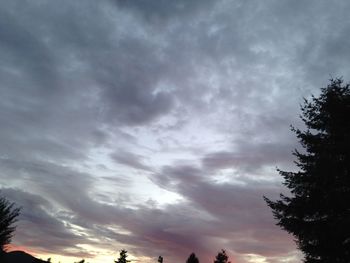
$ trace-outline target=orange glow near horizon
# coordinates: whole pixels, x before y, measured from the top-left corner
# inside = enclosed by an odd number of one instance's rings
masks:
[[[19,245],[11,244],[7,246],[7,252],[16,251],[22,251],[44,261],[50,258],[52,263],[73,263],[81,261],[83,258],[88,263],[114,262],[118,258],[118,253],[105,249],[99,249],[93,248],[89,246],[84,246],[84,248],[95,253],[94,257],[86,258],[65,255],[63,254],[55,254],[33,249]],[[145,256],[139,256],[137,257],[129,253],[127,258],[133,263],[141,262],[150,263],[155,262],[157,258],[153,258]],[[262,257],[252,254],[246,254],[244,259],[249,260],[246,262],[255,263],[267,263],[266,258]],[[236,263],[237,261],[235,257],[229,254],[231,263]]]
[[[106,250],[96,251],[96,249],[95,248],[95,252],[99,252],[93,257],[89,258],[83,258],[72,256],[68,256],[56,254],[49,253],[42,251],[35,250],[24,246],[12,244],[9,244],[6,249],[8,252],[15,251],[22,251],[42,260],[46,260],[51,257],[51,262],[56,263],[60,262],[63,263],[69,263],[78,262],[83,259],[87,262],[91,263],[110,262],[114,262],[115,258],[116,260],[117,255],[112,253],[112,252]],[[132,261],[137,261],[139,260],[131,255],[130,254]]]
[[[82,260],[75,257],[59,256],[61,255],[51,254],[47,253],[30,249],[27,247],[13,244],[9,244],[11,245],[8,245],[6,250],[9,252],[14,251],[22,251],[31,255],[35,257],[44,260],[48,260],[46,259],[51,258],[52,262],[75,262],[80,260]]]
[[[38,253],[31,249],[26,248],[28,247],[18,245],[10,244],[6,246],[6,250],[9,252],[14,251],[23,251],[29,254],[33,255],[37,255]]]

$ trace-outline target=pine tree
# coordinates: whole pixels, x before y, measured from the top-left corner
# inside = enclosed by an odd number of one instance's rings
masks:
[[[6,244],[7,246],[11,241],[15,228],[14,224],[17,220],[18,214],[19,216],[20,209],[14,207],[14,203],[10,203],[6,198],[0,197],[0,254],[4,252],[6,248]]]
[[[228,261],[228,257],[225,250],[223,249],[219,252],[218,253],[214,261],[214,263],[231,263]]]
[[[186,263],[199,263],[199,259],[196,257],[195,253],[191,253],[191,254],[187,260]]]
[[[279,171],[284,179],[284,185],[290,189],[291,196],[280,195],[280,200],[274,202],[264,197],[268,205],[273,211],[274,216],[280,227],[293,235],[299,248],[304,254],[306,263],[326,262],[331,263],[350,263],[350,257],[350,91],[349,84],[343,84],[342,79],[332,79],[327,87],[322,89],[319,97],[314,97],[303,102],[301,119],[306,124],[306,130],[293,129],[303,148],[303,152],[295,150],[294,154],[299,171],[295,172]]]
[[[127,260],[128,254],[127,256],[127,251],[123,249],[120,251],[120,255],[117,261],[114,262],[117,263],[127,263],[131,261],[129,260]]]

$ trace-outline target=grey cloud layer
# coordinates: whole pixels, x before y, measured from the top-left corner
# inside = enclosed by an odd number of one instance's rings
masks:
[[[266,256],[270,262],[279,262],[282,256],[293,253],[295,248],[290,239],[275,227],[272,217],[261,198],[263,194],[274,196],[281,190],[265,169],[277,166],[291,168],[291,153],[296,143],[288,124],[301,125],[297,118],[299,101],[325,84],[330,75],[349,77],[349,1],[277,1],[156,1],[56,1],[52,2],[7,0],[0,3],[0,124],[0,183],[3,193],[24,207],[22,218],[25,227],[19,227],[16,242],[43,250],[68,254],[67,247],[75,248],[77,257],[90,255],[75,245],[86,242],[97,245],[87,237],[98,236],[101,246],[108,247],[113,240],[130,245],[135,254],[153,256],[164,253],[169,259],[180,260],[194,250],[207,262],[221,245],[235,255],[237,262],[248,262],[244,254],[254,253]],[[125,190],[138,180],[114,170],[115,166],[136,171],[159,187],[180,194],[185,201],[162,207],[139,205],[134,209],[128,208],[131,202]],[[181,141],[185,137],[196,138],[206,132],[228,142],[221,146],[204,144],[198,147]],[[215,177],[228,168],[233,168],[242,184],[218,183]],[[150,162],[153,153],[165,158],[171,149],[162,155],[162,144],[171,145],[175,140],[177,157],[169,157],[164,163]],[[102,180],[119,183],[115,197],[103,191]],[[87,236],[77,234],[66,223],[82,226]],[[31,243],[36,232],[46,238],[42,243]],[[132,233],[127,235],[110,229],[117,226]],[[188,160],[178,157],[178,152],[196,157]],[[259,175],[258,183],[253,175]]]

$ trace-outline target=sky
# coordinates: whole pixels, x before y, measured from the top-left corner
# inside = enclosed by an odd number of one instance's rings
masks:
[[[348,82],[350,67],[350,2],[346,0],[268,0],[264,1],[242,0],[117,0],[85,1],[3,0],[0,4],[0,194],[22,208],[13,242],[13,248],[19,248],[45,259],[51,257],[54,262],[72,262],[85,258],[90,263],[113,262],[121,249],[126,249],[132,262],[155,262],[160,254],[166,263],[185,262],[190,253],[195,252],[201,263],[210,263],[220,249],[226,249],[232,263],[295,263],[301,260],[292,237],[277,226],[262,196],[275,200],[282,193],[288,193],[275,167],[289,171],[295,170],[292,151],[300,146],[289,126],[304,127],[299,118],[302,100],[318,93],[332,77],[342,77]]]

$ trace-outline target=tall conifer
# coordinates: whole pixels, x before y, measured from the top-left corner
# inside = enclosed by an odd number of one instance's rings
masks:
[[[306,127],[305,131],[293,128],[303,148],[303,152],[295,150],[294,154],[299,171],[295,172],[279,171],[284,179],[284,185],[290,189],[291,196],[280,195],[280,200],[272,201],[266,198],[268,206],[272,209],[279,226],[293,235],[299,248],[304,254],[306,263],[326,262],[333,263],[350,263],[350,257],[350,91],[349,84],[343,84],[342,79],[332,79],[327,87],[322,89],[320,95],[304,101],[301,118]]]

